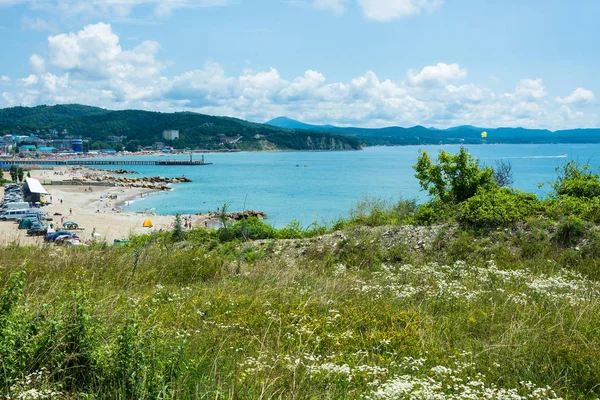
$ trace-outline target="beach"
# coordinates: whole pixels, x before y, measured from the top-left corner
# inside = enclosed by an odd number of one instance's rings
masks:
[[[54,220],[49,222],[56,226],[68,221],[76,222],[82,230],[75,230],[83,243],[89,240],[105,240],[110,244],[116,239],[125,239],[133,235],[148,233],[155,231],[172,229],[175,217],[171,215],[156,215],[152,211],[137,213],[127,211],[127,204],[149,194],[155,190],[144,188],[85,185],[52,185],[47,183],[81,178],[95,174],[105,175],[105,172],[88,168],[56,167],[55,169],[33,170],[29,171],[32,177],[40,181],[49,194],[44,197],[52,203],[42,209]],[[6,244],[17,242],[23,244],[36,244],[44,242],[42,237],[30,237],[26,235],[26,230],[19,230],[16,223],[12,221],[0,221],[0,244]],[[192,226],[204,226],[208,219],[205,215],[185,215],[192,220]],[[150,228],[143,226],[144,221],[149,218],[154,226]]]

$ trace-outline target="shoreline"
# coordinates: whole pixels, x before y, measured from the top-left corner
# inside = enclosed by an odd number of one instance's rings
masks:
[[[145,196],[162,190],[141,187],[84,185],[43,185],[49,194],[45,196],[52,203],[42,208],[52,220],[47,222],[56,227],[67,221],[74,221],[84,229],[75,231],[83,242],[90,240],[103,240],[111,244],[116,239],[125,239],[134,234],[142,234],[171,229],[174,221],[175,215],[162,215],[151,212],[134,212],[126,210],[128,202],[139,201],[140,196]],[[31,177],[42,182],[54,181],[56,182],[80,178],[85,176],[104,175],[103,170],[98,170],[87,167],[56,167],[52,169],[30,170]],[[26,235],[26,230],[19,230],[16,223],[12,221],[0,221],[0,243],[7,244],[17,241],[27,245],[42,245],[43,237],[37,236],[31,237]],[[186,215],[192,226],[205,226],[210,224],[210,218],[202,215]],[[150,228],[143,227],[143,222],[149,217],[154,225]]]

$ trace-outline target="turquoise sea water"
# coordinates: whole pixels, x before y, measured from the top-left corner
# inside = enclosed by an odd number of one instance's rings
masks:
[[[412,168],[421,148],[437,155],[438,148],[457,153],[459,146],[403,146],[398,147],[375,147],[353,152],[287,152],[207,154],[206,161],[215,163],[209,166],[168,167],[148,166],[132,166],[124,167],[148,176],[185,176],[193,179],[193,183],[174,185],[174,191],[153,194],[124,207],[127,211],[142,211],[153,207],[158,214],[195,213],[213,210],[225,203],[230,203],[230,210],[257,209],[267,213],[271,224],[280,227],[295,219],[305,226],[315,221],[328,222],[347,213],[364,195],[395,200],[399,198],[426,200],[427,196],[420,189]],[[549,190],[548,185],[538,189],[538,184],[556,179],[555,169],[569,159],[590,163],[594,167],[600,166],[600,145],[469,145],[468,150],[484,164],[493,166],[496,160],[504,159],[512,163],[516,188],[544,195]],[[155,156],[162,159],[185,158],[190,156],[169,156]]]

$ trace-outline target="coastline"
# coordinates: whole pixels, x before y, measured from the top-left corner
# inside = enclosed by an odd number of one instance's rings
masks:
[[[106,175],[100,170],[85,168],[56,167],[52,170],[46,169],[29,171],[32,178],[40,180],[49,194],[45,197],[52,202],[43,208],[47,215],[54,219],[48,222],[58,227],[62,222],[73,221],[84,229],[76,231],[82,242],[89,240],[105,240],[110,244],[116,239],[124,239],[134,234],[141,234],[167,230],[171,229],[175,219],[174,215],[161,215],[150,212],[133,212],[127,211],[127,204],[131,201],[136,201],[141,197],[161,190],[123,186],[74,185],[55,185],[47,184],[48,180],[58,182],[98,174]],[[43,241],[42,237],[31,237],[26,235],[26,230],[19,230],[16,223],[12,221],[0,221],[0,244],[7,244],[16,242],[27,245],[41,245]],[[186,215],[191,221],[193,226],[204,226],[212,221],[207,216],[200,215]],[[150,229],[143,226],[144,221],[150,217],[153,225]]]

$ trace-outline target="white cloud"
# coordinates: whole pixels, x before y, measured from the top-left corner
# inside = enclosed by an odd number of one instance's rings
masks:
[[[7,76],[4,75],[0,76],[0,82],[9,82],[12,80]]]
[[[542,98],[547,95],[541,79],[521,79],[518,84],[515,91],[514,95],[529,101],[534,101]]]
[[[443,0],[358,0],[358,2],[362,8],[364,15],[369,19],[382,22],[387,22],[396,19],[413,15],[419,14],[423,12],[431,12],[443,4]]]
[[[22,29],[28,30],[43,31],[55,32],[57,29],[56,25],[52,22],[38,17],[38,18],[23,17],[21,21],[21,25]]]
[[[0,105],[30,105],[54,103],[83,103],[115,109],[136,108],[169,112],[187,110],[216,115],[227,115],[261,122],[282,115],[312,123],[367,126],[416,125],[443,127],[467,124],[486,127],[505,126],[520,126],[540,128],[595,126],[600,122],[598,110],[594,102],[582,112],[568,107],[593,100],[593,93],[579,88],[563,100],[548,96],[541,79],[522,79],[511,93],[496,93],[489,87],[471,82],[456,83],[467,79],[467,70],[456,64],[441,63],[425,67],[420,71],[409,71],[405,82],[382,78],[374,70],[344,81],[331,81],[319,71],[309,69],[298,76],[287,77],[276,68],[249,70],[236,74],[228,74],[222,65],[208,60],[202,67],[173,76],[167,75],[165,63],[158,59],[160,44],[149,40],[134,47],[125,46],[109,24],[98,23],[74,32],[50,36],[48,40],[47,59],[35,54],[29,58],[33,74],[17,79],[0,78],[2,89]]]
[[[119,37],[113,33],[110,25],[101,22],[94,25],[89,25],[77,33],[61,34],[48,37],[50,56],[49,60],[52,65],[61,69],[68,70],[91,71],[105,68],[107,62],[116,58],[121,52],[121,48],[119,45]]]
[[[32,11],[46,14],[51,19],[35,17],[37,18],[24,17],[21,25],[25,29],[55,31],[57,24],[53,19],[61,20],[62,25],[75,21],[80,23],[92,20],[105,19],[119,21],[131,21],[130,16],[135,9],[142,6],[151,7],[155,16],[162,17],[170,15],[175,10],[180,9],[227,6],[231,0],[40,0],[0,0],[0,6],[10,6],[18,4],[27,4]]]
[[[330,11],[337,15],[343,14],[345,10],[345,0],[313,0],[313,6],[319,9]]]
[[[578,105],[594,103],[595,99],[595,95],[592,91],[581,88],[577,88],[577,89],[573,91],[570,95],[564,98],[559,97],[556,99],[559,103],[567,105],[570,104],[574,104]]]
[[[419,72],[414,70],[410,70],[407,75],[407,83],[413,86],[442,86],[446,84],[450,81],[461,80],[465,79],[467,75],[467,69],[461,69],[458,64],[448,64],[441,62],[433,66],[426,66]]]
[[[45,61],[42,57],[37,54],[33,54],[30,58],[29,61],[32,68],[34,72],[39,73],[43,73],[45,70]]]
[[[480,102],[484,100],[489,96],[492,96],[487,89],[483,88],[480,86],[473,84],[460,85],[462,86],[447,85],[445,89],[449,96],[455,99],[465,99],[474,102]]]

